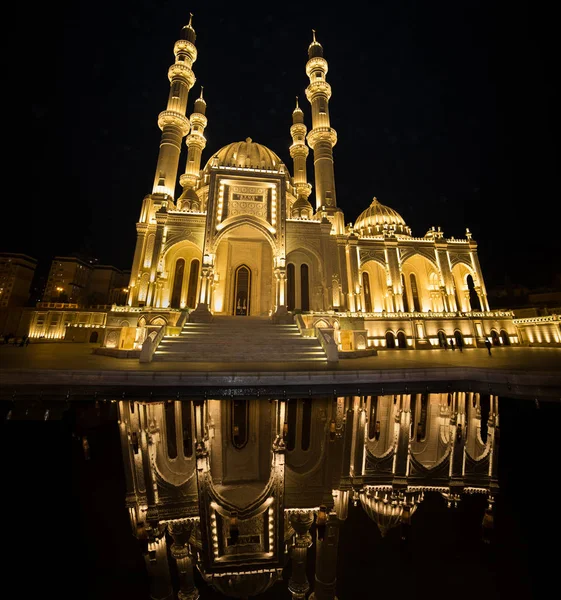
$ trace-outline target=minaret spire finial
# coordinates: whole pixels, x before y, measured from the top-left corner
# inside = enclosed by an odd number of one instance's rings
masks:
[[[312,29],[313,37],[313,42],[316,42],[316,33],[315,29]]]
[[[201,86],[200,97],[201,100],[205,99],[203,97],[203,88],[204,90],[203,86]]]
[[[190,28],[192,25],[192,23],[193,15],[194,14],[190,13],[189,12],[190,18],[188,25]]]
[[[300,108],[299,107],[298,102],[298,96],[296,96],[296,109]]]

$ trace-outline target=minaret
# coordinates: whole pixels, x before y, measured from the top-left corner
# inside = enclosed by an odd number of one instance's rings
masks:
[[[206,139],[204,135],[204,131],[207,125],[206,108],[206,103],[203,97],[203,88],[201,87],[200,97],[195,101],[194,110],[190,117],[191,132],[186,139],[186,144],[188,148],[188,152],[185,172],[180,178],[180,183],[183,188],[183,192],[177,202],[184,201],[189,202],[188,193],[196,187],[200,178],[200,169],[202,152],[206,145]],[[198,209],[189,204],[187,209],[196,210]]]
[[[306,96],[311,105],[312,111],[312,130],[308,133],[307,141],[314,153],[315,188],[316,200],[316,211],[326,212],[335,228],[335,233],[344,233],[344,221],[341,211],[337,209],[332,151],[337,139],[336,131],[330,125],[328,103],[331,96],[331,87],[326,80],[328,65],[323,56],[323,49],[321,45],[316,39],[315,31],[313,29],[313,40],[308,49],[309,60],[306,65],[306,72],[311,82],[306,89]],[[340,216],[335,216],[338,212]]]
[[[290,131],[293,142],[290,148],[290,154],[294,162],[294,184],[296,188],[296,194],[297,198],[303,197],[307,200],[311,193],[311,185],[307,182],[306,161],[309,151],[305,141],[307,131],[307,127],[304,123],[304,114],[298,104],[298,97],[296,97],[296,106],[292,114],[292,119],[293,123],[290,129]]]
[[[170,91],[166,110],[160,113],[157,121],[162,133],[160,148],[152,194],[167,194],[173,198],[175,189],[182,139],[189,132],[190,124],[186,116],[186,110],[189,91],[195,82],[195,76],[191,68],[197,57],[197,51],[195,45],[196,35],[192,25],[192,15],[190,15],[189,24],[183,27],[180,38],[174,45],[175,62],[170,67],[168,71],[168,77],[170,81]]]

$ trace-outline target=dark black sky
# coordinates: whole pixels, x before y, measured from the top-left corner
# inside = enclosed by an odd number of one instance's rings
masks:
[[[399,212],[418,237],[433,225],[442,227],[446,236],[463,237],[467,225],[477,241],[488,288],[506,279],[530,285],[548,284],[560,266],[558,164],[554,157],[554,119],[553,16],[530,8],[530,3],[504,4],[463,0],[422,2],[395,0],[366,3],[333,3],[333,8],[319,8],[326,3],[208,2],[103,0],[93,3],[69,3],[45,7],[51,26],[45,27],[41,15],[36,16],[37,85],[41,93],[35,97],[31,180],[36,183],[25,202],[8,203],[8,217],[33,218],[24,236],[16,227],[4,232],[1,251],[27,252],[48,267],[53,256],[82,250],[120,268],[130,268],[142,198],[151,191],[159,147],[158,113],[165,109],[169,87],[166,70],[173,61],[173,45],[192,11],[199,55],[194,67],[197,81],[189,97],[188,114],[202,84],[208,105],[207,145],[202,164],[223,145],[250,137],[276,151],[292,171],[289,130],[295,95],[300,96],[307,124],[311,126],[309,105],[305,99],[307,47],[314,27],[329,64],[328,81],[332,84],[331,119],[340,139],[334,151],[337,198],[348,223],[370,204],[373,195]],[[186,147],[180,159],[180,174],[185,169]],[[314,182],[309,153],[308,176]]]

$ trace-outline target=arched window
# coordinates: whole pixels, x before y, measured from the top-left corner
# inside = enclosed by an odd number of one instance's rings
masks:
[[[182,401],[181,405],[182,413],[182,426],[183,448],[183,455],[186,457],[191,457],[193,453],[192,423],[191,414],[191,401]]]
[[[371,293],[369,279],[369,275],[365,270],[362,274],[362,282],[364,297],[365,307],[365,311],[368,313],[372,312],[372,306]]]
[[[412,312],[407,292],[404,274],[402,272],[401,279],[402,289],[402,293],[404,308],[406,312]]]
[[[510,338],[507,332],[503,329],[500,332],[500,337],[502,341],[503,345],[510,345]]]
[[[375,438],[376,434],[376,426],[377,412],[378,396],[371,396],[370,401],[369,419],[368,428],[368,436],[371,440]]]
[[[293,399],[289,399],[287,402],[285,424],[287,429],[286,434],[285,444],[288,451],[294,450],[295,446],[296,436],[297,414],[297,400]]]
[[[500,338],[497,332],[498,331],[492,330],[491,333],[492,344],[495,346],[500,346]]]
[[[307,264],[301,264],[301,307],[302,311],[309,311],[309,269]]]
[[[420,312],[421,310],[418,291],[416,278],[414,273],[410,273],[410,277],[411,293],[413,301],[413,307],[415,311]]]
[[[420,442],[426,438],[426,432],[428,409],[428,394],[421,394],[421,403],[419,419],[416,430],[416,441]]]
[[[290,311],[294,310],[295,306],[295,268],[293,263],[289,263],[287,266],[287,309]]]
[[[439,330],[437,335],[438,335],[439,346],[442,348],[446,348],[448,344],[446,335],[444,331],[440,330]]]
[[[249,437],[249,401],[244,399],[235,399],[231,401],[231,441],[234,447],[241,450],[247,444]]]
[[[399,348],[406,348],[407,346],[406,337],[403,331],[399,331],[397,335],[397,344]]]
[[[197,293],[199,274],[199,267],[200,263],[198,259],[194,259],[191,263],[189,279],[188,286],[187,301],[186,303],[188,308],[195,308],[197,303]]]
[[[490,408],[490,395],[486,394],[480,394],[480,426],[481,438],[484,443],[487,443],[488,426],[487,424],[489,416]]]
[[[388,331],[385,335],[386,343],[386,348],[395,348],[395,338],[392,332]]]
[[[307,398],[302,400],[302,422],[301,445],[301,450],[308,450],[310,446],[311,432],[312,404],[311,398]]]
[[[482,311],[482,309],[479,297],[476,291],[473,279],[471,275],[468,275],[466,281],[468,286],[469,292],[469,299],[470,305],[472,310]]]
[[[169,458],[173,459],[177,458],[177,441],[176,430],[175,407],[174,401],[166,401],[165,404],[166,439],[167,443],[167,453]]]
[[[179,308],[180,306],[184,272],[185,268],[185,261],[182,257],[176,261],[174,278],[173,283],[173,288],[171,300],[171,308]]]

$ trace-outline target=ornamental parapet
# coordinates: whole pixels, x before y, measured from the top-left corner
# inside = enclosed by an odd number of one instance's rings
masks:
[[[449,319],[466,318],[510,318],[514,314],[510,311],[469,312],[369,312],[321,311],[320,312],[310,311],[309,314],[315,317],[327,316],[332,317],[347,317],[384,320],[385,319],[440,319],[445,318]]]
[[[560,320],[559,315],[553,313],[553,315],[534,317],[523,318],[519,318],[513,319],[513,323],[522,325],[525,324],[539,323],[550,322],[555,322]]]
[[[319,94],[325,95],[328,100],[332,94],[331,87],[329,83],[323,80],[317,80],[310,83],[305,90],[306,96],[310,103],[315,95]]]
[[[325,58],[321,57],[314,57],[309,59],[306,65],[306,73],[309,78],[311,73],[316,70],[321,69],[325,75],[328,71],[328,64]]]
[[[308,133],[307,140],[309,146],[313,149],[318,142],[329,142],[333,148],[337,141],[337,133],[333,128],[329,127],[318,127],[313,129]]]
[[[189,57],[191,61],[191,64],[195,62],[197,58],[198,53],[196,47],[193,43],[185,39],[181,39],[176,41],[174,45],[174,55],[177,56],[181,52],[186,53]]]
[[[169,67],[168,74],[168,78],[170,82],[175,78],[180,78],[186,81],[190,89],[193,86],[196,80],[194,73],[191,68],[182,62],[176,62]]]
[[[190,128],[190,123],[187,117],[178,112],[166,110],[161,112],[158,117],[158,125],[163,131],[164,127],[170,126],[177,127],[181,131],[181,135],[184,136],[189,132]]]

